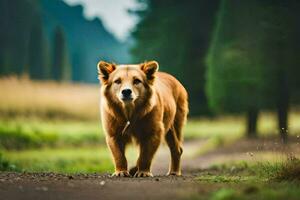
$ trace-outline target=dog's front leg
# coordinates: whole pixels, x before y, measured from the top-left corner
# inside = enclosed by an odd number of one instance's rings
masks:
[[[137,171],[134,176],[137,177],[151,177],[153,176],[151,172],[151,166],[154,155],[158,148],[160,144],[160,137],[153,136],[149,138],[148,138],[145,140],[141,141],[139,145],[140,147],[139,157],[137,163]]]
[[[123,141],[125,140],[119,137],[121,136],[108,136],[106,139],[108,145],[113,156],[115,168],[115,172],[111,175],[113,176],[124,177],[128,177],[131,175],[128,173],[127,166],[127,161],[125,155],[125,150],[126,142]]]

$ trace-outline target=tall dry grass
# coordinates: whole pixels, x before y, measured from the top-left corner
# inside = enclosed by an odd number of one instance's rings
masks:
[[[22,116],[33,116],[39,118],[61,118],[95,120],[99,121],[99,86],[96,84],[92,85],[86,84],[64,83],[59,83],[51,81],[34,81],[24,78],[9,77],[0,79],[0,117],[7,117],[12,118]],[[200,135],[212,136],[213,135],[243,135],[245,131],[246,118],[242,114],[238,116],[220,116],[213,119],[207,118],[189,119],[185,131],[196,137]],[[265,112],[261,112],[259,117],[258,126],[258,131],[264,135],[278,134],[277,121],[277,117],[275,113]],[[300,135],[300,108],[293,107],[289,115],[289,134]]]
[[[93,85],[68,83],[58,83],[50,81],[32,81],[27,78],[8,77],[0,79],[0,116],[4,117],[27,116],[33,116],[49,118],[62,117],[62,118],[95,119],[99,119],[99,90],[97,85]]]

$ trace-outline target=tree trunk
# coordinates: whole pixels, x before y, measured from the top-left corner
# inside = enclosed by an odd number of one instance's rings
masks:
[[[258,109],[251,108],[253,109],[249,109],[247,116],[247,136],[248,138],[252,138],[257,137],[257,127],[258,113]]]
[[[279,89],[278,94],[279,94],[278,98],[277,109],[278,121],[278,125],[280,136],[284,144],[285,142],[286,144],[288,137],[288,120],[289,100],[289,93],[288,82],[286,74],[282,71],[281,72],[279,79]]]

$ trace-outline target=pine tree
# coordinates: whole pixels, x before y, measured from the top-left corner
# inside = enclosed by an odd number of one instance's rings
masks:
[[[0,34],[0,73],[5,75],[14,74],[19,75],[23,73],[28,63],[28,43],[29,37],[32,27],[32,21],[40,17],[40,13],[38,11],[38,1],[34,0],[16,0],[12,1],[8,0],[0,0],[0,11],[1,15],[0,22],[1,29]]]
[[[61,81],[67,81],[71,79],[71,69],[67,47],[67,44],[64,32],[62,28],[58,26],[55,30],[54,37],[54,45],[53,60],[52,75],[54,79],[54,80]]]
[[[40,19],[36,19],[36,20],[33,24],[32,29],[30,34],[29,43],[28,65],[29,70],[28,68],[26,71],[28,70],[31,79],[45,79],[49,78],[49,72],[48,53],[49,53],[47,49],[48,47],[46,37],[43,28],[42,20]]]
[[[257,1],[249,0],[242,1],[234,0],[223,0],[220,8],[213,38],[207,58],[207,62],[208,68],[206,77],[207,77],[206,89],[211,108],[216,112],[222,113],[226,112],[235,113],[247,113],[247,133],[250,138],[256,135],[258,112],[262,106],[265,100],[263,93],[264,89],[263,63],[262,38],[260,35],[263,31],[258,26],[261,8]]]

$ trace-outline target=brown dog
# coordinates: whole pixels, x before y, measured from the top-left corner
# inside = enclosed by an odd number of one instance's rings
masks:
[[[170,149],[171,155],[171,162],[168,175],[181,175],[180,159],[182,152],[182,129],[187,117],[188,109],[187,93],[183,86],[172,76],[166,73],[158,72],[158,63],[154,61],[136,65],[116,65],[100,61],[98,64],[98,75],[99,79],[102,83],[101,88],[101,111],[102,121],[106,134],[106,140],[114,158],[115,170],[113,176],[124,176],[147,177],[152,176],[151,169],[151,165],[153,157],[159,146],[163,136]],[[125,147],[133,138],[139,146],[139,156],[136,166],[129,172],[127,166],[127,161],[125,155]]]

